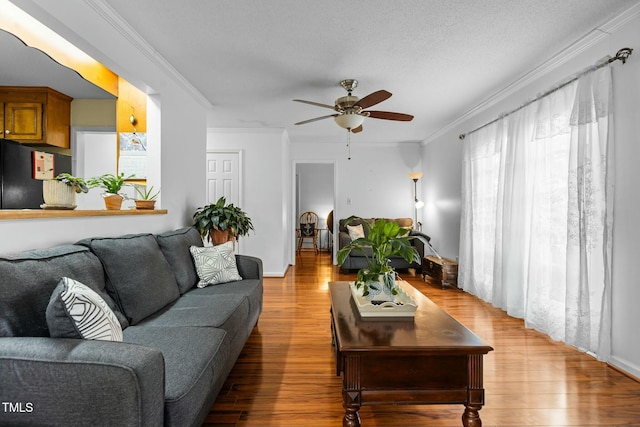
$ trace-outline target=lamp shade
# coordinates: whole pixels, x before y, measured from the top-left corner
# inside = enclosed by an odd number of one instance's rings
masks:
[[[423,175],[423,173],[421,172],[409,172],[408,175],[410,178],[410,179],[418,181]]]
[[[364,121],[365,117],[354,113],[344,113],[346,114],[339,115],[334,118],[335,122],[341,127],[345,129],[354,129],[361,125]]]

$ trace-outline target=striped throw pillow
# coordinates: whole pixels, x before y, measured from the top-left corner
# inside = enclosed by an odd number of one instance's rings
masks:
[[[63,277],[54,291],[47,309],[47,322],[51,337],[80,338],[94,340],[123,341],[121,325],[114,313],[100,295],[85,285],[71,278]]]

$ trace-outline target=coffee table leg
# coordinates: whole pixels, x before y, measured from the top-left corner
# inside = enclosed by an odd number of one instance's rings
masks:
[[[464,427],[481,427],[482,423],[478,412],[481,408],[481,406],[471,405],[467,405],[464,412],[462,416],[462,423]]]
[[[360,422],[360,418],[358,412],[359,408],[347,407],[343,420],[343,427],[359,427],[361,426]]]

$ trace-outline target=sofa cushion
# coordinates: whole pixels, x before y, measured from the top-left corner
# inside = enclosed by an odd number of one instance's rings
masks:
[[[76,338],[115,341],[122,341],[122,328],[115,315],[105,302],[97,293],[81,283],[64,276],[53,291],[46,313],[47,324],[52,337],[63,338]]]
[[[236,282],[231,282],[203,288],[195,288],[188,292],[185,296],[193,297],[208,296],[217,297],[231,294],[234,295],[241,295],[247,298],[250,318],[250,323],[249,327],[253,327],[259,315],[262,311],[263,301],[263,288],[262,281],[258,279],[246,279]]]
[[[201,425],[225,379],[225,364],[229,357],[228,348],[224,343],[227,333],[221,329],[196,327],[159,327],[147,325],[137,325],[124,330],[124,341],[141,345],[161,351],[165,361],[165,394],[164,425],[189,426]]]
[[[103,264],[106,277],[106,289],[132,325],[137,323],[177,299],[180,295],[177,283],[168,262],[164,256],[154,236],[149,233],[108,238],[92,238],[84,240],[79,243],[87,246],[96,254]]]
[[[365,236],[363,226],[362,224],[359,224],[355,225],[347,225],[346,227],[351,241],[353,241],[359,238],[364,238]]]
[[[236,260],[232,242],[227,242],[223,244],[211,247],[203,247],[191,246],[190,251],[193,258],[197,273],[200,280],[196,286],[200,288],[210,285],[242,280],[238,272],[236,264]]]
[[[372,225],[374,220],[369,218],[350,217],[350,218],[343,219],[339,220],[339,232],[343,232],[348,233],[347,225],[356,226],[361,224],[368,223]],[[363,224],[363,230],[366,238],[368,235],[368,230]]]
[[[74,245],[65,245],[23,252],[15,255],[0,257],[0,336],[28,336],[35,337],[50,336],[45,314],[52,293],[62,277],[70,277],[83,283],[100,295],[113,311],[116,306],[113,301],[106,293],[103,268],[98,258],[85,247]],[[123,328],[129,325],[121,313],[115,312]]]
[[[156,239],[162,252],[167,260],[176,279],[181,294],[194,287],[198,281],[198,277],[193,260],[189,250],[190,246],[202,247],[203,243],[202,239],[198,231],[193,227],[187,227],[156,235]]]
[[[147,326],[170,327],[186,326],[193,327],[209,327],[220,328],[232,333],[243,329],[247,322],[249,314],[249,303],[246,297],[238,294],[213,295],[199,295],[195,296],[188,292],[176,301],[159,312],[144,320],[141,324]]]

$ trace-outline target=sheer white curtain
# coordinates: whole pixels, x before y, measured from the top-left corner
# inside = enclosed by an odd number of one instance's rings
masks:
[[[613,174],[607,172],[612,158],[612,141],[609,125],[611,121],[611,80],[609,66],[584,71],[576,80],[473,133],[463,143],[463,204],[461,226],[459,281],[462,288],[505,310],[512,316],[524,318],[526,325],[606,360],[610,352],[610,275],[613,187]]]

